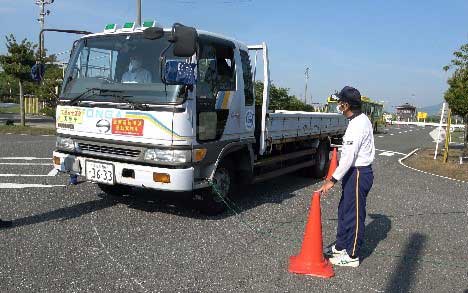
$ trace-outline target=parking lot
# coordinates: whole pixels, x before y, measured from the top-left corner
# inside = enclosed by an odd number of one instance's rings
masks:
[[[244,190],[227,213],[217,217],[206,217],[193,208],[194,203],[188,195],[161,194],[142,191],[131,197],[121,198],[106,196],[93,184],[84,182],[74,186],[68,186],[68,176],[52,172],[51,153],[55,144],[55,136],[0,135],[0,218],[14,220],[13,228],[0,231],[0,292],[44,291],[87,292],[309,292],[313,291],[390,292],[463,292],[468,289],[468,257],[464,252],[468,239],[468,183],[453,181],[416,172],[401,165],[398,160],[416,148],[433,145],[429,136],[430,128],[390,126],[385,134],[375,134],[376,158],[374,165],[375,183],[368,197],[365,256],[358,269],[335,267],[335,278],[327,280],[290,274],[287,269],[289,256],[296,254],[300,248],[312,192],[319,187],[320,181],[293,174],[251,186]],[[340,193],[338,185],[328,196],[322,198],[322,228],[325,246],[334,241],[337,221],[336,214]]]

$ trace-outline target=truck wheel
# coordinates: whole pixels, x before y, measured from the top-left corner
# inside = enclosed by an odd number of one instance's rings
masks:
[[[329,163],[330,149],[328,142],[322,141],[317,149],[317,152],[315,156],[315,164],[312,168],[312,173],[313,177],[317,178],[321,178],[325,177],[328,170]]]
[[[203,213],[209,215],[217,215],[223,213],[227,207],[225,201],[229,202],[229,201],[232,196],[234,181],[234,174],[233,169],[229,163],[221,163],[216,170],[213,179],[213,186],[201,192],[202,202],[201,200],[200,211]]]
[[[114,196],[121,197],[130,194],[131,188],[130,186],[123,185],[119,184],[113,185],[102,184],[98,183],[98,187],[105,193],[109,195]]]

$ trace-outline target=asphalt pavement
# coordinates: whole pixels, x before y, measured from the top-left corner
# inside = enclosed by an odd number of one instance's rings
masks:
[[[0,135],[0,217],[14,220],[14,228],[0,231],[0,292],[45,291],[50,292],[345,292],[463,292],[468,289],[468,257],[464,254],[468,236],[468,185],[416,172],[399,164],[398,160],[415,148],[434,145],[429,136],[430,128],[390,126],[386,133],[375,135],[377,153],[374,165],[375,181],[367,201],[366,242],[364,259],[359,269],[335,267],[336,276],[328,280],[291,274],[287,270],[289,256],[297,254],[300,249],[312,192],[320,186],[320,181],[293,174],[251,186],[243,191],[232,210],[219,217],[206,217],[193,208],[194,203],[188,196],[142,191],[131,197],[121,199],[104,195],[95,184],[85,183],[68,187],[68,177],[62,174],[54,176],[50,159],[56,138],[49,136]],[[324,245],[332,244],[336,232],[339,185],[327,196],[322,198],[322,216]]]

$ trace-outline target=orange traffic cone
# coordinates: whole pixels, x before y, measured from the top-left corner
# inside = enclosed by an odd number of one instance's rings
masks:
[[[337,154],[337,147],[333,148],[332,159],[331,159],[329,168],[328,173],[326,177],[327,180],[331,180],[332,176],[338,165]]]
[[[302,245],[301,251],[298,255],[290,257],[289,268],[289,272],[298,274],[302,274],[326,278],[330,278],[334,276],[334,271],[330,262],[324,258],[323,251],[323,247],[321,223],[320,192],[314,192],[312,199],[312,203]]]

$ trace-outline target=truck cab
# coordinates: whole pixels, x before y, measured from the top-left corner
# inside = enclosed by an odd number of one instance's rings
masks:
[[[211,203],[220,203],[216,196],[228,196],[237,182],[248,183],[254,181],[256,165],[263,168],[262,159],[269,160],[286,142],[317,150],[319,142],[328,139],[328,134],[320,131],[319,121],[313,127],[311,118],[303,113],[290,114],[278,112],[276,120],[269,119],[275,115],[268,110],[270,78],[267,45],[249,46],[230,38],[177,24],[167,29],[157,28],[155,23],[138,27],[132,22],[119,29],[109,24],[104,32],[84,36],[75,42],[65,74],[56,116],[57,142],[53,155],[55,168],[63,172],[85,176],[87,180],[97,182],[103,191],[114,194],[124,194],[134,187],[180,192],[214,188],[217,193],[204,196]],[[263,52],[264,89],[262,101],[255,104],[254,81],[255,69],[252,65],[249,52]],[[283,140],[282,134],[286,119],[293,121],[292,137]],[[345,123],[340,120],[335,126],[334,135],[343,135]],[[299,130],[311,129],[308,137],[299,139]],[[280,137],[268,137],[268,130]]]

